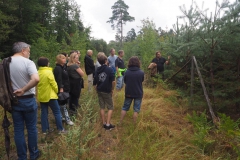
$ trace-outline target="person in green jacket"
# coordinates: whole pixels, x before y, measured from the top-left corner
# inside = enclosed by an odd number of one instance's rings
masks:
[[[57,100],[58,98],[58,94],[57,96],[58,91],[58,87],[53,74],[52,68],[48,67],[49,65],[49,60],[45,57],[40,57],[37,63],[39,67],[38,73],[40,78],[40,80],[38,84],[38,101],[40,102],[41,108],[41,122],[42,130],[43,134],[47,134],[49,132],[54,131],[49,129],[48,114],[48,106],[50,106],[55,118],[57,128],[60,134],[61,133],[66,133],[62,125],[60,107]]]

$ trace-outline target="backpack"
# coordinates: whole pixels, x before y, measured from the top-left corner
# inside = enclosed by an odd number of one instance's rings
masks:
[[[4,130],[5,138],[5,146],[8,158],[9,158],[10,144],[10,137],[8,128],[10,125],[10,123],[7,117],[7,111],[11,113],[12,110],[11,103],[16,103],[15,98],[16,100],[16,96],[13,94],[13,90],[11,85],[10,72],[9,65],[11,62],[11,57],[10,57],[3,59],[0,63],[0,106],[2,106],[4,110],[4,116],[2,126]]]

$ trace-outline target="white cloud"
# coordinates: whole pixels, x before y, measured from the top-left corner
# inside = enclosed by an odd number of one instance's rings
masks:
[[[128,11],[131,16],[135,17],[135,22],[127,22],[124,28],[124,36],[132,28],[138,31],[137,26],[141,26],[141,20],[146,19],[147,17],[155,23],[157,28],[160,27],[165,30],[167,26],[169,30],[172,26],[172,25],[176,23],[177,17],[178,16],[182,15],[181,10],[180,12],[179,6],[183,6],[184,3],[187,9],[188,9],[192,2],[192,0],[125,0],[125,2],[129,7]],[[111,7],[117,0],[76,0],[81,7],[81,13],[83,20],[85,26],[91,26],[92,30],[91,36],[99,39],[103,39],[108,42],[115,39],[116,31],[112,30],[111,24],[105,22],[112,16],[112,12]],[[210,10],[214,10],[216,0],[208,0],[204,2],[204,8],[209,8]],[[201,8],[203,0],[196,0],[197,3]],[[236,0],[230,0],[230,2],[234,2]]]

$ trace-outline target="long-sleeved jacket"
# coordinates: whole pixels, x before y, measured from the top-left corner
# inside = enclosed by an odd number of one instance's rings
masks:
[[[85,69],[87,75],[94,74],[95,70],[95,67],[93,59],[88,55],[86,55],[84,59]]]
[[[57,92],[58,94],[58,87],[53,74],[52,68],[48,67],[39,67],[38,73],[39,75],[40,80],[38,84],[38,101],[41,102],[49,102],[50,99],[58,99]]]
[[[70,85],[69,78],[65,64],[64,66],[63,66],[59,64],[56,64],[56,67],[54,69],[54,76],[58,86],[58,90],[60,90],[60,88],[63,88],[64,93],[65,92],[69,92],[70,90]]]

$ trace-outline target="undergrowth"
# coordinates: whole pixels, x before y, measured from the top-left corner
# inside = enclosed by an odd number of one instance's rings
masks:
[[[200,159],[208,160],[212,159],[225,160],[239,159],[240,155],[240,132],[239,128],[240,120],[235,121],[223,114],[218,114],[220,121],[218,126],[214,126],[206,114],[206,112],[197,112],[189,113],[188,100],[176,91],[170,90],[166,84],[160,81],[157,85],[153,83],[151,87],[144,87],[144,95],[141,110],[136,124],[134,124],[132,116],[133,112],[132,107],[127,113],[122,124],[118,124],[124,99],[124,90],[117,92],[115,91],[113,95],[114,105],[114,110],[112,118],[112,123],[116,125],[114,131],[105,131],[102,126],[99,116],[99,107],[96,94],[90,94],[85,91],[81,96],[80,101],[81,107],[76,115],[72,117],[75,124],[74,126],[64,126],[68,129],[68,134],[59,135],[52,133],[44,137],[39,132],[39,147],[43,153],[40,160],[51,159],[49,160],[68,159],[84,159],[103,160],[107,159],[112,160],[143,160],[147,159],[151,160],[182,159],[193,160]],[[0,152],[0,157],[2,160],[5,154],[3,136],[0,136],[1,149]],[[10,130],[11,134],[11,152],[15,152],[15,147],[13,139],[13,129],[11,124]],[[52,126],[54,123],[53,116],[50,121]]]
[[[217,125],[218,126],[214,126],[212,122],[207,119],[207,116],[205,112],[203,112],[198,114],[194,110],[192,115],[187,114],[187,119],[193,124],[194,130],[194,135],[192,140],[195,145],[199,147],[199,148],[202,152],[202,154],[206,154],[212,157],[219,159],[240,159],[240,132],[239,128],[240,120],[239,118],[236,122],[229,117],[224,114],[218,113],[218,114],[220,121]]]

